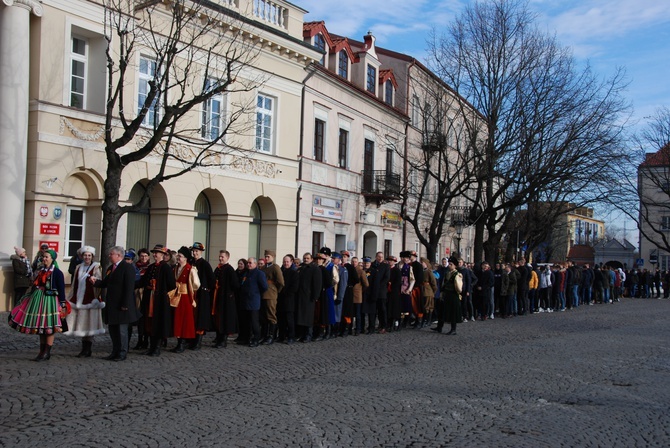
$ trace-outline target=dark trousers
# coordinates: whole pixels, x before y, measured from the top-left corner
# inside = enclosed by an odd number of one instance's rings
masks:
[[[377,298],[377,316],[379,320],[379,329],[388,329],[387,310],[387,304],[388,298]],[[374,326],[374,317],[372,320],[372,326]]]
[[[355,303],[357,304],[354,304],[354,312],[356,324],[355,323],[355,328],[358,333],[360,333],[363,329],[363,315],[361,311],[363,305],[359,303]]]
[[[125,357],[128,351],[128,324],[110,324],[108,327],[111,340],[112,340],[112,354],[117,354],[118,356]]]
[[[243,317],[240,321],[241,326],[240,335],[244,336],[243,340],[249,339],[251,341],[259,341],[261,333],[260,328],[259,314],[260,314],[259,310],[243,310],[242,315]],[[244,328],[245,334],[242,333],[242,324],[244,321]]]
[[[18,305],[18,304],[23,296],[26,292],[28,288],[29,287],[18,287],[20,288],[15,288],[14,301],[14,306]]]

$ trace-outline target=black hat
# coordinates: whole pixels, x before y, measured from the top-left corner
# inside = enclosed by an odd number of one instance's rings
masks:
[[[456,266],[458,266],[459,262],[458,258],[454,256],[452,256],[448,258],[448,263],[452,263]]]
[[[186,259],[189,259],[191,257],[191,253],[189,248],[185,246],[182,246],[178,251],[178,253],[183,255]]]
[[[399,255],[400,255],[401,258],[410,258],[411,254],[410,251],[401,251]]]
[[[326,247],[322,247],[319,251],[320,254],[325,254],[323,255],[331,256],[332,253],[330,248]]]

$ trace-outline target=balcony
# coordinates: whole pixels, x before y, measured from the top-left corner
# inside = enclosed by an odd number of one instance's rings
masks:
[[[374,202],[378,204],[395,200],[400,198],[401,188],[400,175],[391,173],[384,170],[368,170],[362,172],[362,187],[361,191],[365,198],[367,203]]]
[[[444,151],[447,146],[447,139],[445,134],[441,132],[435,131],[426,131],[423,135],[422,149],[427,152],[433,152]]]

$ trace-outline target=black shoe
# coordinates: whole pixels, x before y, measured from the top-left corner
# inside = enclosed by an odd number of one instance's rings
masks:
[[[299,341],[302,343],[308,343],[312,342],[312,337],[310,336],[306,336]]]
[[[180,338],[179,337],[177,346],[170,350],[171,352],[176,353],[181,353],[185,351],[185,340],[182,338]]]
[[[189,348],[191,350],[197,351],[201,349],[201,344],[203,336],[202,334],[197,334],[195,339],[193,341]]]
[[[110,361],[115,359],[120,355],[117,353],[113,353],[109,355],[108,356],[103,358],[103,359],[107,360],[111,360]]]
[[[291,345],[295,343],[295,340],[292,338],[288,338],[283,342],[287,345]]]
[[[264,345],[272,345],[274,341],[274,340],[272,336],[267,336],[262,342],[261,344]]]
[[[442,333],[442,328],[431,328],[431,331],[436,331],[434,332]]]
[[[114,357],[114,361],[118,362],[123,361],[125,361],[127,356],[125,355],[120,355],[115,358]]]
[[[254,348],[258,347],[259,346],[259,342],[255,340],[249,343],[249,347]]]

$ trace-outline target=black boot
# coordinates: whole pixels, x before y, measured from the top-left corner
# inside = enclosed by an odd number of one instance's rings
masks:
[[[185,339],[181,338],[178,338],[178,342],[177,346],[170,350],[171,352],[176,353],[183,353],[185,350]]]
[[[150,343],[149,350],[144,354],[146,355],[154,357],[160,356],[160,349],[159,342],[158,338],[154,337],[150,337]]]
[[[266,338],[263,340],[262,344],[265,345],[269,345],[273,344],[276,325],[274,324],[268,324],[268,330]]]
[[[82,348],[80,352],[75,356],[78,358],[82,358],[86,356],[88,343],[90,341],[84,340],[82,340]]]
[[[226,348],[227,346],[227,336],[217,332],[217,335],[214,341],[213,348]]]
[[[148,337],[144,335],[140,334],[139,333],[137,343],[133,348],[133,350],[135,350],[146,349],[148,345]]]
[[[44,358],[46,350],[46,343],[40,343],[40,351],[36,358],[33,360],[38,361],[42,361]]]
[[[38,361],[45,361],[50,359],[50,354],[52,346],[53,345],[49,345],[45,344],[44,353],[40,353],[36,359]]]
[[[456,324],[451,324],[451,328],[449,332],[445,334],[450,335],[456,335]]]
[[[203,336],[202,334],[196,334],[196,336],[189,348],[190,350],[194,350],[197,351],[201,349],[201,345]]]

